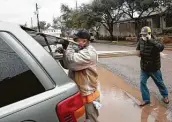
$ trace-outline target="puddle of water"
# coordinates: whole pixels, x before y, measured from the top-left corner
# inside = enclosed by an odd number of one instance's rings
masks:
[[[101,67],[98,67],[99,78],[101,85],[101,94],[102,94],[101,98],[103,106],[101,110],[100,111],[100,122],[170,122],[167,118],[167,114],[169,114],[169,113],[165,107],[161,106],[157,100],[153,97],[152,98],[152,104],[144,107],[142,108],[139,107],[138,104],[141,99],[140,91],[138,89],[134,88],[129,85],[119,77],[114,75],[114,74]]]
[[[103,122],[136,122],[140,122],[140,118],[141,108],[140,110],[136,104],[135,106],[135,103],[120,90],[118,88],[118,90],[114,88],[107,88],[107,91],[105,87],[105,89],[102,89],[102,100],[103,106],[100,112],[100,121]]]

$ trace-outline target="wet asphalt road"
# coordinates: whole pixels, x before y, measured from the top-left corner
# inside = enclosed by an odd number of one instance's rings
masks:
[[[101,86],[101,95],[100,99],[103,106],[100,110],[100,114],[99,119],[100,122],[171,122],[170,113],[166,108],[167,107],[162,106],[159,102],[155,97],[152,97],[152,102],[151,104],[144,107],[139,107],[139,101],[141,100],[140,93],[139,89],[135,88],[131,85],[126,82],[121,78],[105,68],[98,66],[97,69],[99,75],[99,79]]]
[[[109,58],[99,59],[99,63],[114,73],[122,77],[126,82],[139,89],[139,85],[140,79],[139,81],[140,75],[140,58],[135,56],[130,56],[132,57],[117,57]],[[165,51],[162,53],[168,54],[168,57],[164,59],[162,59],[162,68],[161,68],[163,76],[164,81],[169,91],[169,97],[171,101],[172,101],[172,80],[172,51]],[[131,50],[135,50],[135,47],[118,46],[114,45],[106,44],[93,43],[92,45],[96,48],[97,51],[108,51]],[[160,101],[161,97],[157,88],[152,80],[153,79],[149,79],[148,84],[148,86],[150,90],[152,95],[157,97]],[[167,106],[164,107],[167,107],[171,112],[172,108],[172,102]]]

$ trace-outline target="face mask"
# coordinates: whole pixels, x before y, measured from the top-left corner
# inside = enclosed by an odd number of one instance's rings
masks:
[[[141,38],[145,41],[147,41],[147,37],[143,36]]]
[[[145,41],[150,40],[151,39],[151,35],[149,34],[145,35],[147,36],[143,36],[143,34],[141,38]]]
[[[151,38],[151,35],[149,34],[148,33],[147,37],[150,41]]]

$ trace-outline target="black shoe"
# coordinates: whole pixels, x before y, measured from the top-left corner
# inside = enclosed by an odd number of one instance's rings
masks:
[[[138,106],[142,107],[151,103],[150,101],[142,101],[140,105]]]

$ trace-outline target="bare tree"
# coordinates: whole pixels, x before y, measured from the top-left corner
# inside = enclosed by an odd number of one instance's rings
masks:
[[[136,35],[139,35],[139,31],[141,27],[141,24],[144,16],[145,17],[150,16],[152,13],[157,12],[161,12],[161,10],[162,10],[160,5],[157,1],[153,0],[124,0],[123,3],[123,13],[129,18],[135,21],[135,25]]]
[[[93,14],[93,16],[95,16],[100,19],[97,19],[98,21],[99,22],[107,29],[110,35],[112,42],[114,38],[113,33],[113,27],[114,23],[117,23],[123,15],[122,7],[122,3],[124,3],[120,0],[94,0],[92,4]]]

